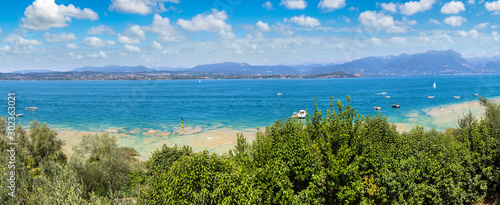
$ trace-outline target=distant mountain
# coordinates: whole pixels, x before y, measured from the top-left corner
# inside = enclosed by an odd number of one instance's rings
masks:
[[[115,73],[125,73],[146,72],[152,72],[156,71],[156,70],[142,66],[125,66],[111,65],[107,65],[109,66],[100,67],[96,67],[88,66],[74,69],[73,72],[96,72]]]
[[[13,73],[20,74],[35,73],[47,73],[54,72],[56,71],[48,70],[17,70],[19,71],[10,72]]]
[[[266,75],[273,74],[300,74],[300,71],[287,66],[280,66],[282,65],[274,66],[254,66],[244,63],[225,62],[225,63],[212,64],[200,65],[194,67],[189,71],[208,74],[233,75],[245,75],[266,74]]]
[[[480,72],[475,66],[468,62],[458,53],[452,50],[447,50],[443,51],[429,51],[425,53],[411,54],[413,55],[403,54],[396,56],[374,57],[369,57],[356,60],[347,63],[323,67],[319,67],[311,70],[307,73],[312,74],[333,72],[342,70],[351,73],[360,73],[366,76],[384,76],[429,75],[452,74],[467,74]]]

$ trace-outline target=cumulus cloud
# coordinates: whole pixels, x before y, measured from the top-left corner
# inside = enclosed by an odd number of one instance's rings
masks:
[[[42,37],[48,42],[65,42],[77,39],[74,34],[70,33],[63,33],[57,34],[46,32]]]
[[[289,22],[294,23],[298,25],[311,27],[315,27],[321,25],[320,21],[318,19],[303,15],[299,16],[295,16],[289,19],[284,19],[285,22]]]
[[[384,13],[378,13],[375,11],[365,11],[359,15],[358,19],[360,23],[370,29],[377,30],[383,30],[389,33],[402,33],[406,32],[405,28],[396,24],[392,16],[383,14]]]
[[[269,11],[273,10],[274,8],[273,9],[273,4],[269,1],[266,2],[261,6],[267,9]]]
[[[457,27],[463,25],[461,24],[467,22],[468,21],[464,18],[460,16],[451,16],[446,18],[445,17],[444,23],[448,24],[454,27]]]
[[[154,12],[164,12],[168,10],[165,6],[164,3],[174,3],[178,4],[180,0],[112,0],[110,5],[109,8],[110,11],[115,11],[123,13],[129,13],[145,15],[150,14]]]
[[[146,39],[145,32],[142,28],[141,26],[135,25],[131,25],[123,32],[118,34],[118,42],[122,44],[139,44],[141,41]]]
[[[18,35],[14,34],[8,36],[3,40],[6,42],[14,42],[16,45],[21,46],[33,46],[42,45],[42,42],[39,41],[34,39],[26,39]]]
[[[382,43],[381,39],[374,37],[370,37],[372,38],[368,39],[368,43],[372,45],[379,46],[377,45],[382,45]]]
[[[83,42],[84,45],[92,47],[101,47],[113,45],[115,44],[115,42],[110,40],[103,40],[97,37],[93,36],[91,37],[86,37]]]
[[[326,11],[330,12],[335,10],[338,9],[342,8],[346,5],[345,0],[321,0],[319,4],[318,3],[318,8],[319,8]]]
[[[73,43],[67,43],[65,46],[66,48],[71,49],[78,49],[79,48],[78,45],[77,45]]]
[[[421,12],[428,10],[430,10],[435,2],[435,0],[422,0],[418,1],[413,1],[407,2],[398,6],[402,14],[407,15],[412,15],[416,13]]]
[[[90,28],[87,30],[87,34],[97,35],[100,34],[113,35],[117,34],[109,27],[104,25],[99,25],[101,26],[94,26]]]
[[[430,19],[429,22],[431,24],[440,25],[441,24],[438,20],[434,19]]]
[[[36,0],[29,6],[28,6],[24,12],[24,17],[21,18],[22,24],[21,26],[32,30],[47,30],[53,27],[64,27],[68,26],[68,22],[71,22],[72,18],[82,19],[95,20],[99,19],[98,14],[90,9],[86,8],[83,9],[77,8],[71,4],[67,6],[61,5],[57,5],[54,0]]]
[[[479,29],[477,30],[482,29],[483,29],[487,27],[489,23],[487,22],[483,23],[481,23],[475,26],[474,25],[474,29]]]
[[[130,45],[126,45],[124,46],[125,50],[132,52],[140,52],[141,50],[141,49],[135,46]]]
[[[460,1],[453,1],[446,3],[441,9],[441,13],[446,14],[457,14],[461,12],[461,11],[465,11],[465,5]]]
[[[158,14],[155,14],[154,17],[152,24],[150,26],[144,27],[144,30],[150,32],[158,34],[158,38],[157,40],[161,42],[173,42],[180,41],[184,40],[184,36],[175,28],[171,25],[170,21],[167,17],[163,18]],[[140,37],[140,38],[144,37],[143,35],[138,37]]]
[[[406,40],[406,38],[404,37],[392,37],[390,40],[392,43],[400,45],[403,45],[407,43]]]
[[[281,0],[280,5],[282,5],[286,7],[288,9],[296,9],[301,10],[306,8],[308,4],[307,3],[305,0]]]
[[[258,21],[256,24],[257,28],[262,32],[266,32],[270,30],[270,28],[268,24],[266,23],[261,22],[263,21]]]
[[[73,52],[69,52],[68,55],[72,57],[74,59],[81,59],[85,56],[77,54],[76,54]]]
[[[397,11],[397,7],[395,3],[380,3],[381,8],[384,10],[388,11],[392,13],[396,13]]]
[[[106,53],[102,51],[98,51],[100,52],[98,53],[89,54],[88,56],[93,58],[97,58],[102,57],[100,58],[105,58],[109,57],[105,54]]]
[[[13,48],[12,47],[8,45],[4,45],[6,46],[0,47],[0,51],[4,52],[8,52],[9,51]]]
[[[230,39],[234,38],[235,36],[232,32],[232,26],[224,21],[228,19],[228,14],[224,11],[217,11],[216,9],[212,9],[212,13],[204,14],[198,14],[190,20],[180,19],[176,22],[182,29],[193,32],[204,31],[216,33],[219,37],[223,38]]]
[[[499,11],[500,9],[500,0],[496,0],[498,1],[488,2],[485,3],[485,8],[489,11]]]
[[[474,29],[471,30],[467,32],[468,31],[462,31],[464,30],[457,31],[457,33],[460,37],[461,36],[465,38],[468,38],[477,39],[479,34],[478,35],[478,31]]]
[[[162,45],[158,42],[157,41],[153,41],[151,45],[151,47],[157,49],[157,50],[161,50],[162,49]]]

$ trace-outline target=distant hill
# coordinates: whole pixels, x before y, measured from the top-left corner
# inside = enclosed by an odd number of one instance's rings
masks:
[[[125,73],[146,72],[152,72],[156,71],[156,70],[142,66],[125,66],[111,65],[107,65],[109,66],[100,67],[96,67],[88,66],[74,69],[73,72],[96,72],[115,73]]]
[[[356,60],[342,64],[315,68],[307,72],[308,74],[326,73],[343,70],[349,73],[361,73],[366,76],[396,76],[419,75],[461,74],[479,73],[475,66],[468,62],[458,53],[452,50],[446,50],[444,51],[429,51],[425,53],[411,54],[413,55],[403,54],[396,56],[374,57],[369,57]]]
[[[265,74],[300,74],[301,72],[297,70],[287,66],[280,66],[282,65],[274,66],[255,66],[244,63],[225,62],[225,63],[212,64],[200,65],[194,67],[189,71],[207,74],[212,74],[235,75],[244,75]]]

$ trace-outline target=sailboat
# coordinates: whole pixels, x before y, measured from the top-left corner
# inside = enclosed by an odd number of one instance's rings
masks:
[[[436,86],[436,83],[434,82],[433,87],[435,90]]]

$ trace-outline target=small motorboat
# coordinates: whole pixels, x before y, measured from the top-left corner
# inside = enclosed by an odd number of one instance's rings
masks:
[[[382,110],[382,107],[374,107],[374,110]]]
[[[475,96],[479,96],[476,92],[474,95]]]
[[[400,108],[400,105],[396,103],[397,104],[393,104],[392,107],[395,108]]]
[[[433,96],[427,96],[428,99],[433,99],[435,97]]]
[[[378,94],[384,95],[388,94],[386,93],[388,92],[383,92]]]
[[[25,109],[25,110],[32,111],[36,111],[39,109],[36,107],[28,107],[26,108]]]
[[[199,83],[201,83],[201,80],[199,80]]]
[[[280,92],[278,92],[277,95],[280,96],[283,94]]]
[[[23,114],[21,113],[17,114],[15,114],[15,117],[23,117]]]
[[[297,114],[295,111],[293,115],[292,118],[305,119],[307,114],[305,110],[300,110]]]
[[[434,81],[433,88],[436,89],[436,83]]]
[[[389,98],[388,99],[392,97],[390,96],[385,96],[385,98]]]
[[[461,97],[459,96],[454,96],[455,99],[461,99]]]

